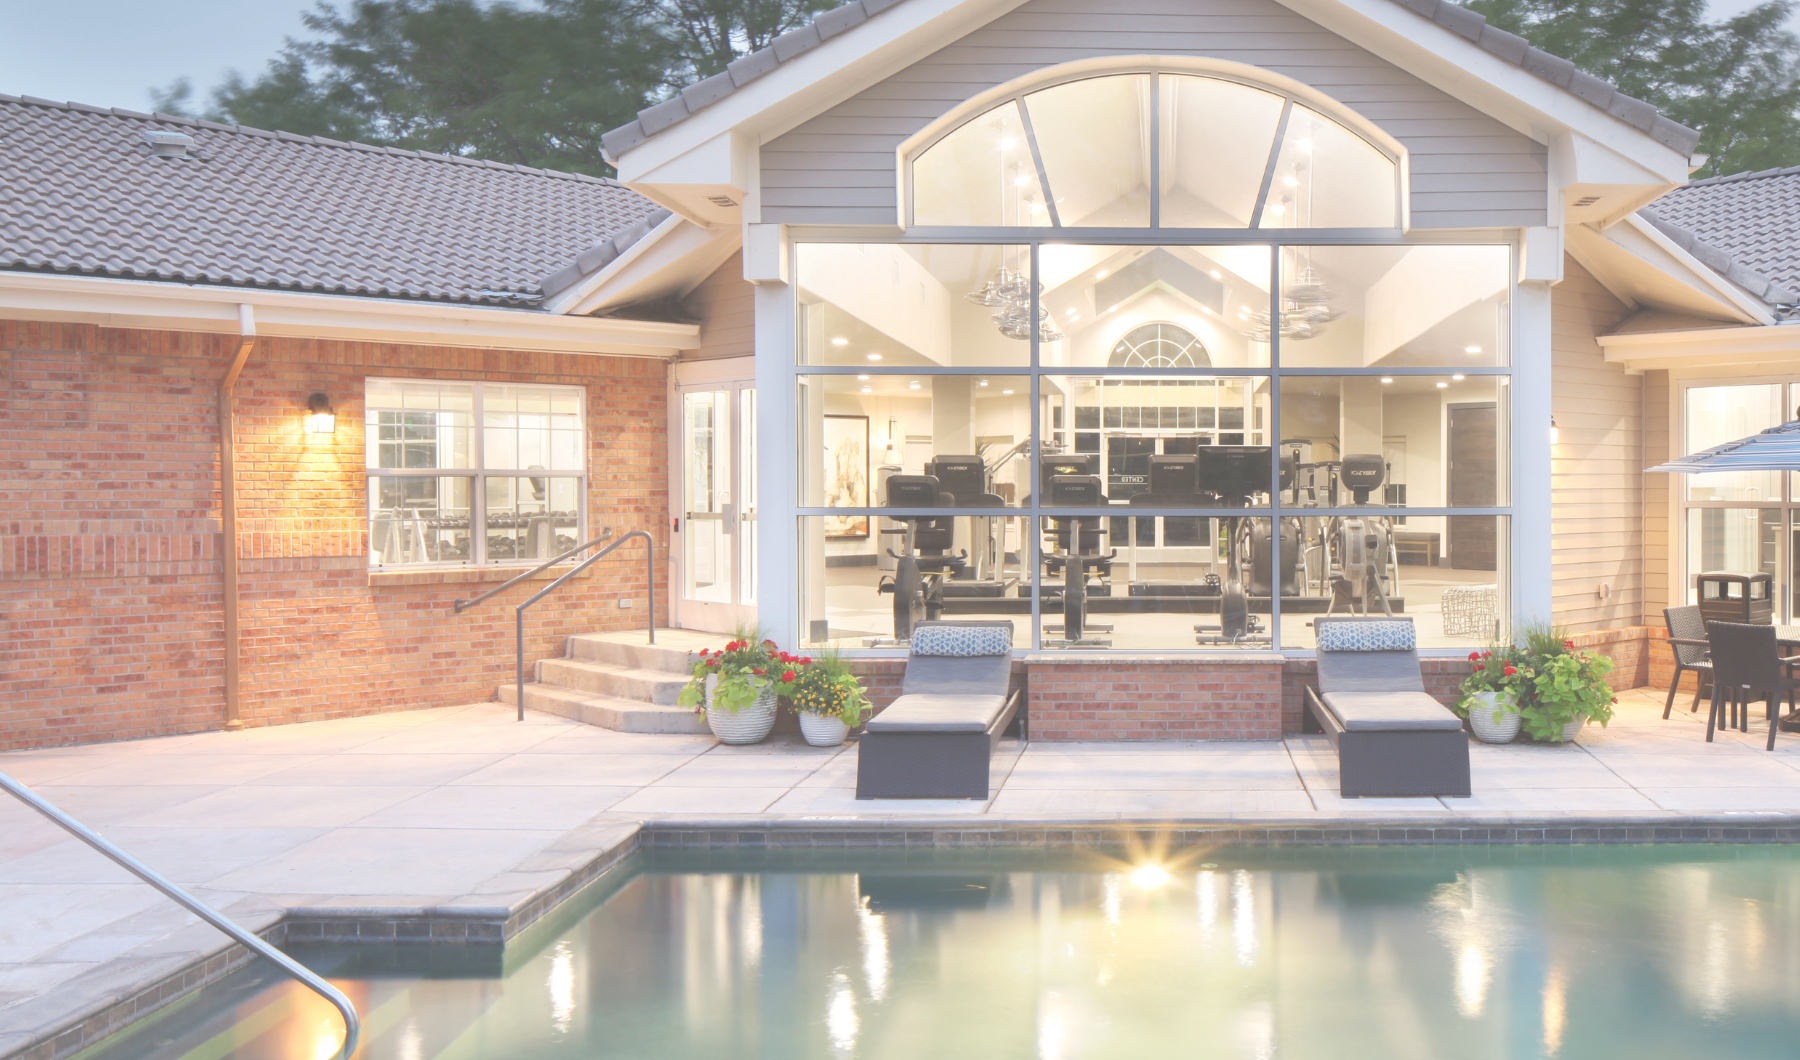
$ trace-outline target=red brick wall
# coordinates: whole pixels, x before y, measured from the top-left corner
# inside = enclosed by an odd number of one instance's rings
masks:
[[[1030,732],[1032,740],[1169,740],[1180,739],[1265,740],[1279,738],[1282,732],[1282,661],[1265,655],[1257,658],[1198,660],[1089,659],[1028,662]]]
[[[235,349],[235,337],[0,321],[0,688],[0,749],[206,730],[225,721],[217,388]],[[556,383],[588,388],[589,528],[649,529],[658,542],[658,615],[666,617],[666,365],[644,359],[267,338],[259,339],[237,388],[242,720],[257,725],[486,700],[513,672],[512,614],[526,587],[459,617],[450,606],[512,572],[372,573],[368,570],[362,396],[366,376]],[[566,634],[643,624],[644,554],[635,543],[527,615],[528,657],[558,654]],[[316,390],[330,395],[339,419],[333,436],[307,436],[301,428],[302,404]]]

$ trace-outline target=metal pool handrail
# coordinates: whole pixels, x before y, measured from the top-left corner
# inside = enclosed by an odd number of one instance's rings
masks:
[[[0,787],[66,831],[240,944],[274,963],[335,1007],[345,1023],[345,1041],[333,1060],[347,1060],[354,1052],[360,1038],[360,1022],[353,1006],[345,995],[320,977],[265,941],[242,928],[36,794],[4,773],[0,773]]]

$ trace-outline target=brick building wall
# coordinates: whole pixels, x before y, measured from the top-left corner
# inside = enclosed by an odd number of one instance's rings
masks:
[[[0,321],[0,738],[0,750],[214,729],[225,721],[217,387],[236,348],[236,337]],[[505,579],[513,570],[369,571],[362,400],[367,376],[582,385],[588,390],[589,531],[648,529],[658,542],[658,615],[666,620],[667,434],[666,364],[644,359],[278,338],[259,339],[237,387],[242,721],[259,725],[488,700],[513,670],[513,607],[529,590],[525,587],[461,616],[451,605]],[[566,634],[642,625],[645,592],[643,554],[634,544],[532,610],[527,619],[527,658],[559,654]],[[301,417],[308,393],[328,393],[339,420],[331,436],[305,435]]]

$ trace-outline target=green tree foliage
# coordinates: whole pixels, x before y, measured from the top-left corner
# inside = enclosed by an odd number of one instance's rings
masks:
[[[1793,0],[1772,0],[1731,18],[1709,23],[1704,0],[1466,0],[1464,6],[1633,96],[1655,105],[1664,115],[1703,133],[1697,151],[1711,157],[1696,177],[1800,164],[1800,42],[1784,28],[1794,8]]]
[[[579,172],[605,174],[599,138],[649,105],[834,6],[834,0],[536,0],[518,4],[477,0],[353,0],[342,7],[323,2],[303,17],[309,36],[290,40],[257,77],[231,73],[204,107],[194,108],[191,86],[184,80],[152,93],[158,109],[265,128]]]

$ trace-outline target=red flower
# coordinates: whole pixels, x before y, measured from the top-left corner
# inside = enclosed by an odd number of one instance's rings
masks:
[[[1472,669],[1475,671],[1481,671],[1485,668],[1483,663],[1478,661],[1473,665]]]
[[[709,659],[706,664],[708,667],[715,668],[720,667],[720,662],[716,659]]]
[[[781,680],[784,682],[793,682],[796,678],[796,673],[792,670],[788,670],[783,673]]]
[[[811,665],[813,661],[811,657],[803,657],[799,660],[802,665]]]
[[[1504,669],[1505,676],[1512,676],[1516,674],[1516,668],[1508,664]]]
[[[1480,652],[1472,651],[1468,657],[1470,661],[1475,661],[1481,658]]]
[[[777,649],[778,647],[777,643],[771,639],[767,639],[762,642],[762,646],[771,649]]]
[[[756,667],[752,669],[753,674],[761,676],[767,674],[766,668]]]
[[[1576,647],[1572,640],[1564,640],[1564,647],[1572,650]]]

